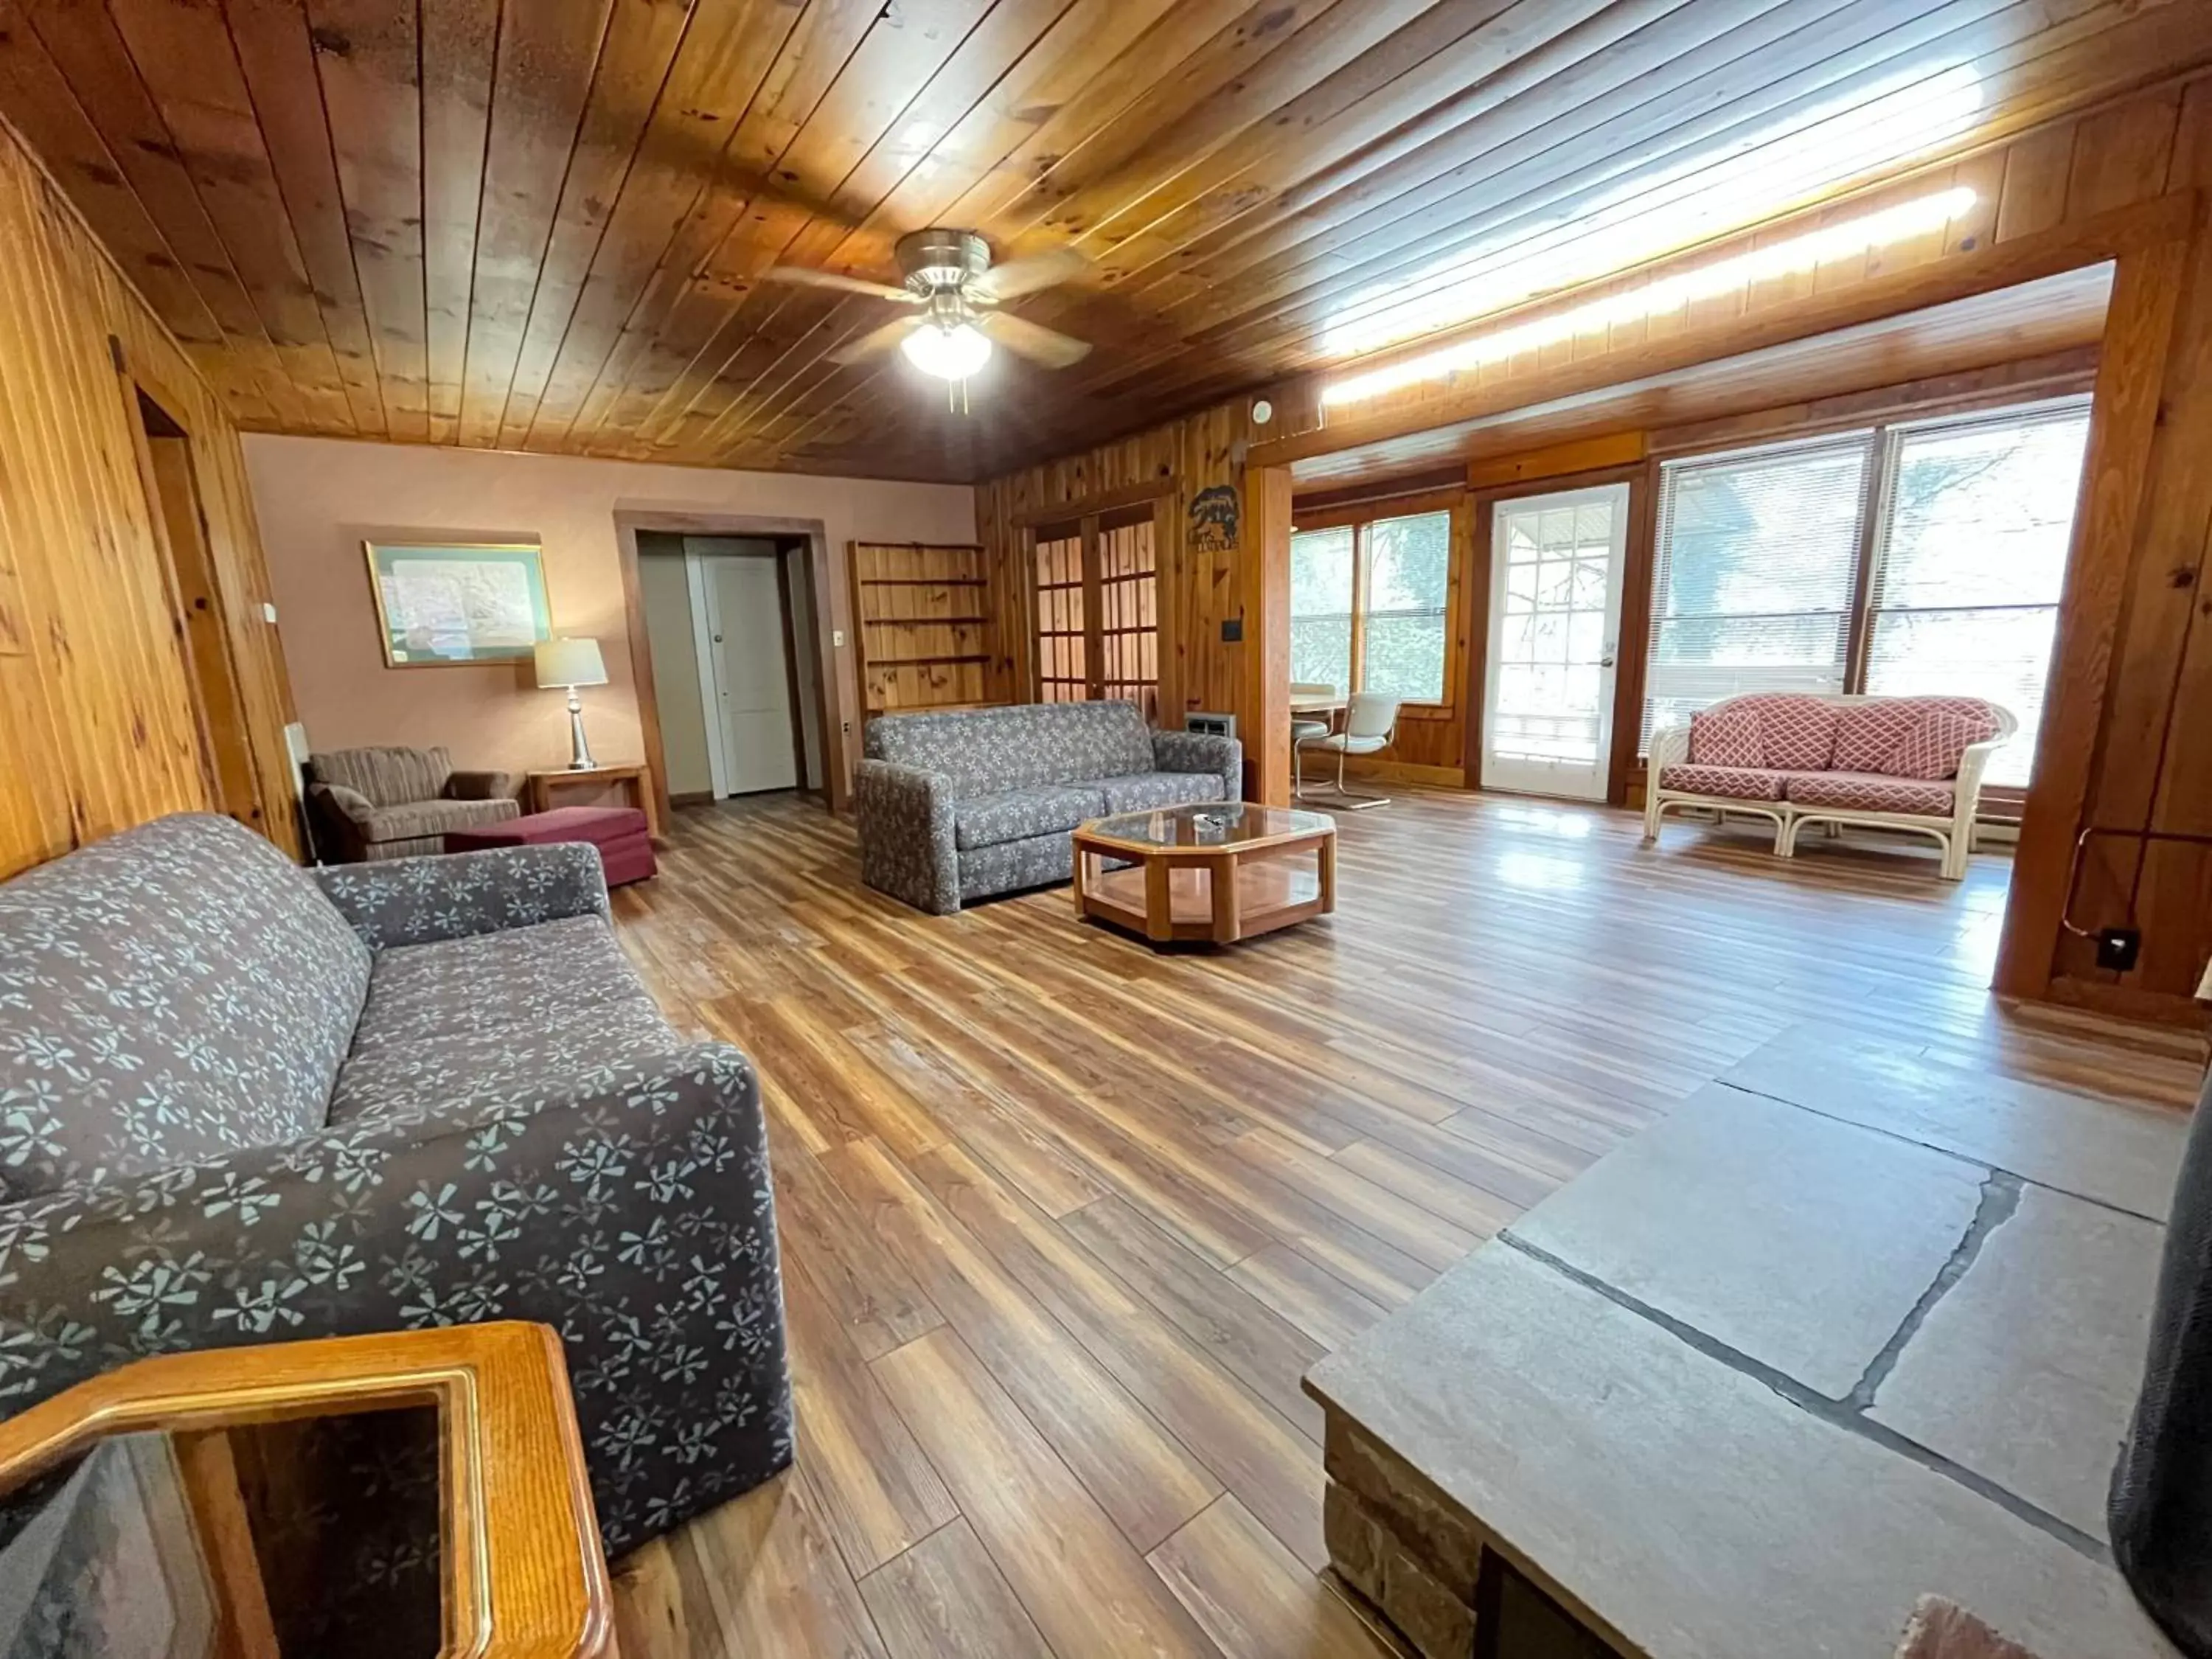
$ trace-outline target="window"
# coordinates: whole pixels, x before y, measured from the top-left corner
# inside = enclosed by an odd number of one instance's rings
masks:
[[[1351,526],[1293,534],[1291,544],[1291,677],[1293,683],[1324,684],[1347,690],[1352,684],[1354,531]]]
[[[1389,693],[1409,703],[1442,703],[1448,696],[1446,613],[1449,585],[1452,514],[1444,509],[1296,532],[1291,538],[1291,678],[1295,682]]]
[[[1035,554],[1036,592],[1038,700],[1045,702],[1079,701],[1088,699],[1087,618],[1083,576],[1082,543],[1079,526],[1037,532]]]
[[[1725,696],[1752,690],[1862,691],[1876,695],[1950,694],[1984,697],[2011,710],[2021,731],[1992,759],[1988,782],[2023,787],[2032,769],[2088,429],[2088,400],[2076,398],[1986,414],[1909,424],[1802,444],[1667,464],[1662,469],[1642,752],[1653,732]]]
[[[2017,735],[1994,755],[1985,778],[1992,784],[2021,787],[2027,783],[2039,724],[2087,432],[2087,410],[2076,404],[2027,415],[1896,429],[1890,436],[1888,497],[1872,586],[1864,685],[1875,694],[1951,693],[1988,697],[2013,711],[2021,724]]]
[[[1158,697],[1156,532],[1153,507],[1147,504],[1035,532],[1036,667],[1038,701],[1060,702],[1112,699],[1135,702],[1150,723],[1157,720]]]
[[[1843,440],[1668,464],[1662,469],[1641,751],[1647,752],[1651,734],[1723,698],[1749,691],[1841,692],[1847,680],[1850,615],[1861,545],[1870,437],[1862,433]]]
[[[1103,524],[1097,537],[1098,574],[1100,665],[1099,695],[1105,698],[1133,701],[1139,706],[1149,723],[1156,723],[1158,714],[1158,663],[1157,579],[1154,520],[1148,507],[1140,517]]]

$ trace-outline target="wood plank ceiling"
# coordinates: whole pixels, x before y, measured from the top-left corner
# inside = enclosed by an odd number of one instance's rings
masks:
[[[0,0],[0,111],[31,143],[247,428],[682,462],[969,480],[1084,446],[1320,362],[1323,327],[1346,300],[1477,246],[1513,246],[1601,204],[1837,107],[1963,67],[1978,78],[1980,106],[1956,149],[2212,57],[2212,9],[2201,0]],[[841,368],[826,354],[884,319],[883,302],[757,282],[779,261],[892,278],[895,237],[932,222],[978,228],[1006,256],[1074,244],[1097,262],[1083,282],[1021,301],[1019,313],[1097,343],[1087,361],[1054,374],[998,358],[977,381],[969,414],[899,361]]]

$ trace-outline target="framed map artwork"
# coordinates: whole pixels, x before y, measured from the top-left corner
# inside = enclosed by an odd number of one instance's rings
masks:
[[[369,541],[364,544],[387,665],[393,667],[511,662],[529,659],[537,643],[551,638],[551,624],[539,550],[536,544],[399,544]]]

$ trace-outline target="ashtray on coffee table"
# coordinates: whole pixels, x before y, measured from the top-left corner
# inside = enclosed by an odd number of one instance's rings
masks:
[[[1184,805],[1120,815],[1085,823],[1073,832],[1074,899],[1078,915],[1114,923],[1158,943],[1203,940],[1222,945],[1275,930],[1334,909],[1336,823],[1327,814],[1247,803]],[[1127,861],[1123,868],[1105,869],[1108,861]]]

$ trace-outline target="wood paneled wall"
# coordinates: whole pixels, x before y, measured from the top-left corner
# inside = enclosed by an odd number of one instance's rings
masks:
[[[260,828],[297,855],[296,787],[282,741],[290,697],[276,629],[264,617],[269,590],[235,433],[213,393],[12,133],[0,125],[0,877],[163,812],[207,808],[210,799],[165,557],[137,461],[134,387],[141,386],[187,431],[231,653],[247,708]]]
[[[1243,642],[1222,640],[1222,623],[1243,619],[1237,544],[1212,533],[1217,520],[1194,534],[1190,507],[1202,491],[1224,485],[1236,489],[1245,513],[1243,459],[1253,442],[1288,425],[1301,431],[1316,420],[1315,387],[1294,386],[1280,394],[1269,424],[1253,421],[1249,399],[1224,404],[1101,447],[994,482],[977,489],[977,528],[986,550],[996,626],[992,685],[994,698],[1019,701],[1034,694],[1034,632],[1030,611],[1029,532],[1034,525],[1152,498],[1164,502],[1165,532],[1158,550],[1160,709],[1163,725],[1177,725],[1186,709],[1246,713],[1247,673]]]
[[[1273,466],[1396,429],[1410,433],[1585,390],[1793,337],[1786,318],[1863,289],[1869,301],[1894,293],[1899,310],[1948,297],[1942,273],[2007,245],[2088,233],[2116,211],[2177,192],[2195,192],[2187,257],[2144,264],[2178,300],[2155,388],[2100,380],[2100,420],[2110,428],[2113,394],[2154,400],[2158,414],[2100,465],[2138,495],[2117,539],[2106,530],[2094,572],[2076,568],[2054,699],[2045,743],[2079,743],[2090,757],[2085,804],[2036,839],[2069,844],[2081,828],[2097,830],[2078,878],[2048,854],[2024,847],[2001,987],[2016,994],[2158,1017],[2193,1018],[2190,994],[2212,951],[2212,76],[2172,83],[2065,118],[1689,257],[1700,259],[1953,182],[1973,185],[1976,204],[1941,234],[1510,360],[1446,386],[1418,389],[1322,426],[1315,380],[1267,388],[1276,420],[1258,428],[1245,398],[992,482],[979,491],[978,514],[1002,621],[997,669],[1006,696],[1024,694],[1028,638],[1019,559],[1023,527],[1042,512],[1140,488],[1173,497],[1177,506],[1167,556],[1174,596],[1164,610],[1163,719],[1184,708],[1243,708],[1242,644],[1221,641],[1219,623],[1237,615],[1237,555],[1191,552],[1183,507],[1201,489],[1241,482],[1246,461]],[[2126,975],[2096,970],[2089,945],[2060,925],[2070,902],[2072,921],[2091,928],[2133,923],[2145,932],[2142,962]],[[1665,264],[1547,302],[1563,307],[1668,271]],[[1455,448],[1406,449],[1408,469],[1449,465]],[[2114,585],[2124,591],[2113,621],[2090,620]],[[1928,297],[1911,298],[1923,271]]]

